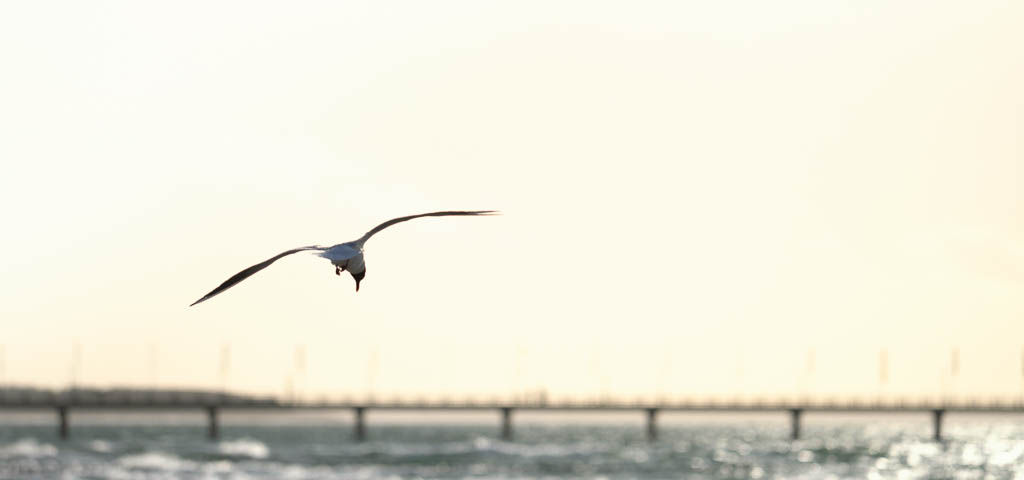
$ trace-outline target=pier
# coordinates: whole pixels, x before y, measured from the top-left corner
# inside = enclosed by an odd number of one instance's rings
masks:
[[[621,400],[616,401],[604,400],[527,401],[511,402],[498,399],[485,400],[473,399],[431,401],[398,399],[386,400],[353,399],[337,400],[286,401],[270,397],[255,397],[209,392],[143,391],[120,390],[110,391],[22,391],[0,390],[0,410],[28,411],[51,410],[56,414],[58,436],[65,439],[71,434],[71,411],[121,411],[168,410],[179,411],[196,410],[206,412],[208,438],[216,439],[220,437],[219,414],[226,410],[315,411],[349,411],[353,413],[355,440],[365,440],[368,435],[366,415],[369,410],[398,411],[493,411],[499,416],[500,438],[513,440],[513,418],[516,411],[564,411],[613,412],[634,411],[644,416],[646,423],[646,437],[650,442],[658,439],[657,417],[664,412],[776,412],[790,415],[790,439],[801,439],[801,422],[806,412],[831,413],[853,412],[872,413],[931,413],[934,441],[941,441],[944,415],[949,412],[1024,414],[1024,401],[984,400],[937,401],[900,399],[843,399],[820,400],[754,399],[742,400],[688,399],[652,402]]]

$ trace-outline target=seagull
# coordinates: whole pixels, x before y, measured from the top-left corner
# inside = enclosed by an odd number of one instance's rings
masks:
[[[465,216],[494,215],[500,212],[489,210],[482,211],[440,211],[400,217],[392,219],[378,225],[356,240],[338,244],[328,247],[313,245],[288,250],[247,268],[236,274],[195,302],[191,306],[201,303],[223,292],[282,258],[295,253],[306,251],[317,251],[319,256],[330,260],[335,268],[335,274],[340,276],[342,271],[347,270],[356,282],[356,291],[358,292],[361,280],[365,277],[366,269],[363,254],[363,245],[375,234],[393,225],[410,220],[423,217],[440,216]]]

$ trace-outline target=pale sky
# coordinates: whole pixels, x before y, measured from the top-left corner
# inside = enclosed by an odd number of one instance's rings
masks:
[[[552,395],[855,395],[1023,394],[1024,218],[1019,191],[1024,177],[1024,3],[1013,1],[791,1],[767,2],[6,2],[0,6],[0,207],[4,256],[0,288],[0,382],[37,385],[221,387],[221,349],[229,345],[228,389],[280,395],[289,378],[301,394],[511,394],[544,388]],[[239,270],[292,247],[349,241],[389,217],[446,209],[499,209],[502,217],[422,219],[390,228],[367,244],[368,273],[359,293],[322,258],[292,255],[205,304],[186,306]],[[879,384],[880,349],[888,351],[889,383]],[[951,375],[951,349],[960,349],[960,374]],[[305,369],[295,371],[296,349],[305,350]],[[72,369],[75,344],[82,362]]]

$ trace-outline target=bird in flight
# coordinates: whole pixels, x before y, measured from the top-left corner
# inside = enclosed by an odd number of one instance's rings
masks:
[[[270,265],[279,259],[292,254],[305,251],[317,251],[319,256],[328,259],[334,265],[336,275],[341,275],[341,272],[347,270],[356,282],[356,291],[358,291],[361,280],[365,277],[366,270],[363,253],[363,246],[373,235],[395,224],[422,217],[441,216],[466,216],[493,215],[500,212],[487,210],[485,211],[441,211],[394,218],[378,225],[356,240],[327,247],[314,245],[292,249],[281,253],[262,262],[249,267],[236,274],[195,302],[191,306],[201,303],[223,292]]]

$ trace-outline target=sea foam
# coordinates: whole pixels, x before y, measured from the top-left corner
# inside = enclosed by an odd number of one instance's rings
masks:
[[[240,457],[247,457],[257,459],[263,459],[268,457],[269,453],[269,449],[264,443],[254,439],[248,438],[242,438],[237,440],[220,442],[218,446],[218,451],[224,455]]]
[[[24,438],[6,445],[0,446],[0,458],[25,457],[31,458],[52,457],[57,455],[58,449],[53,445],[39,442],[33,438]]]
[[[118,464],[124,467],[135,469],[170,471],[196,470],[198,463],[183,459],[175,455],[159,451],[150,451],[144,453],[124,456],[116,460]]]

